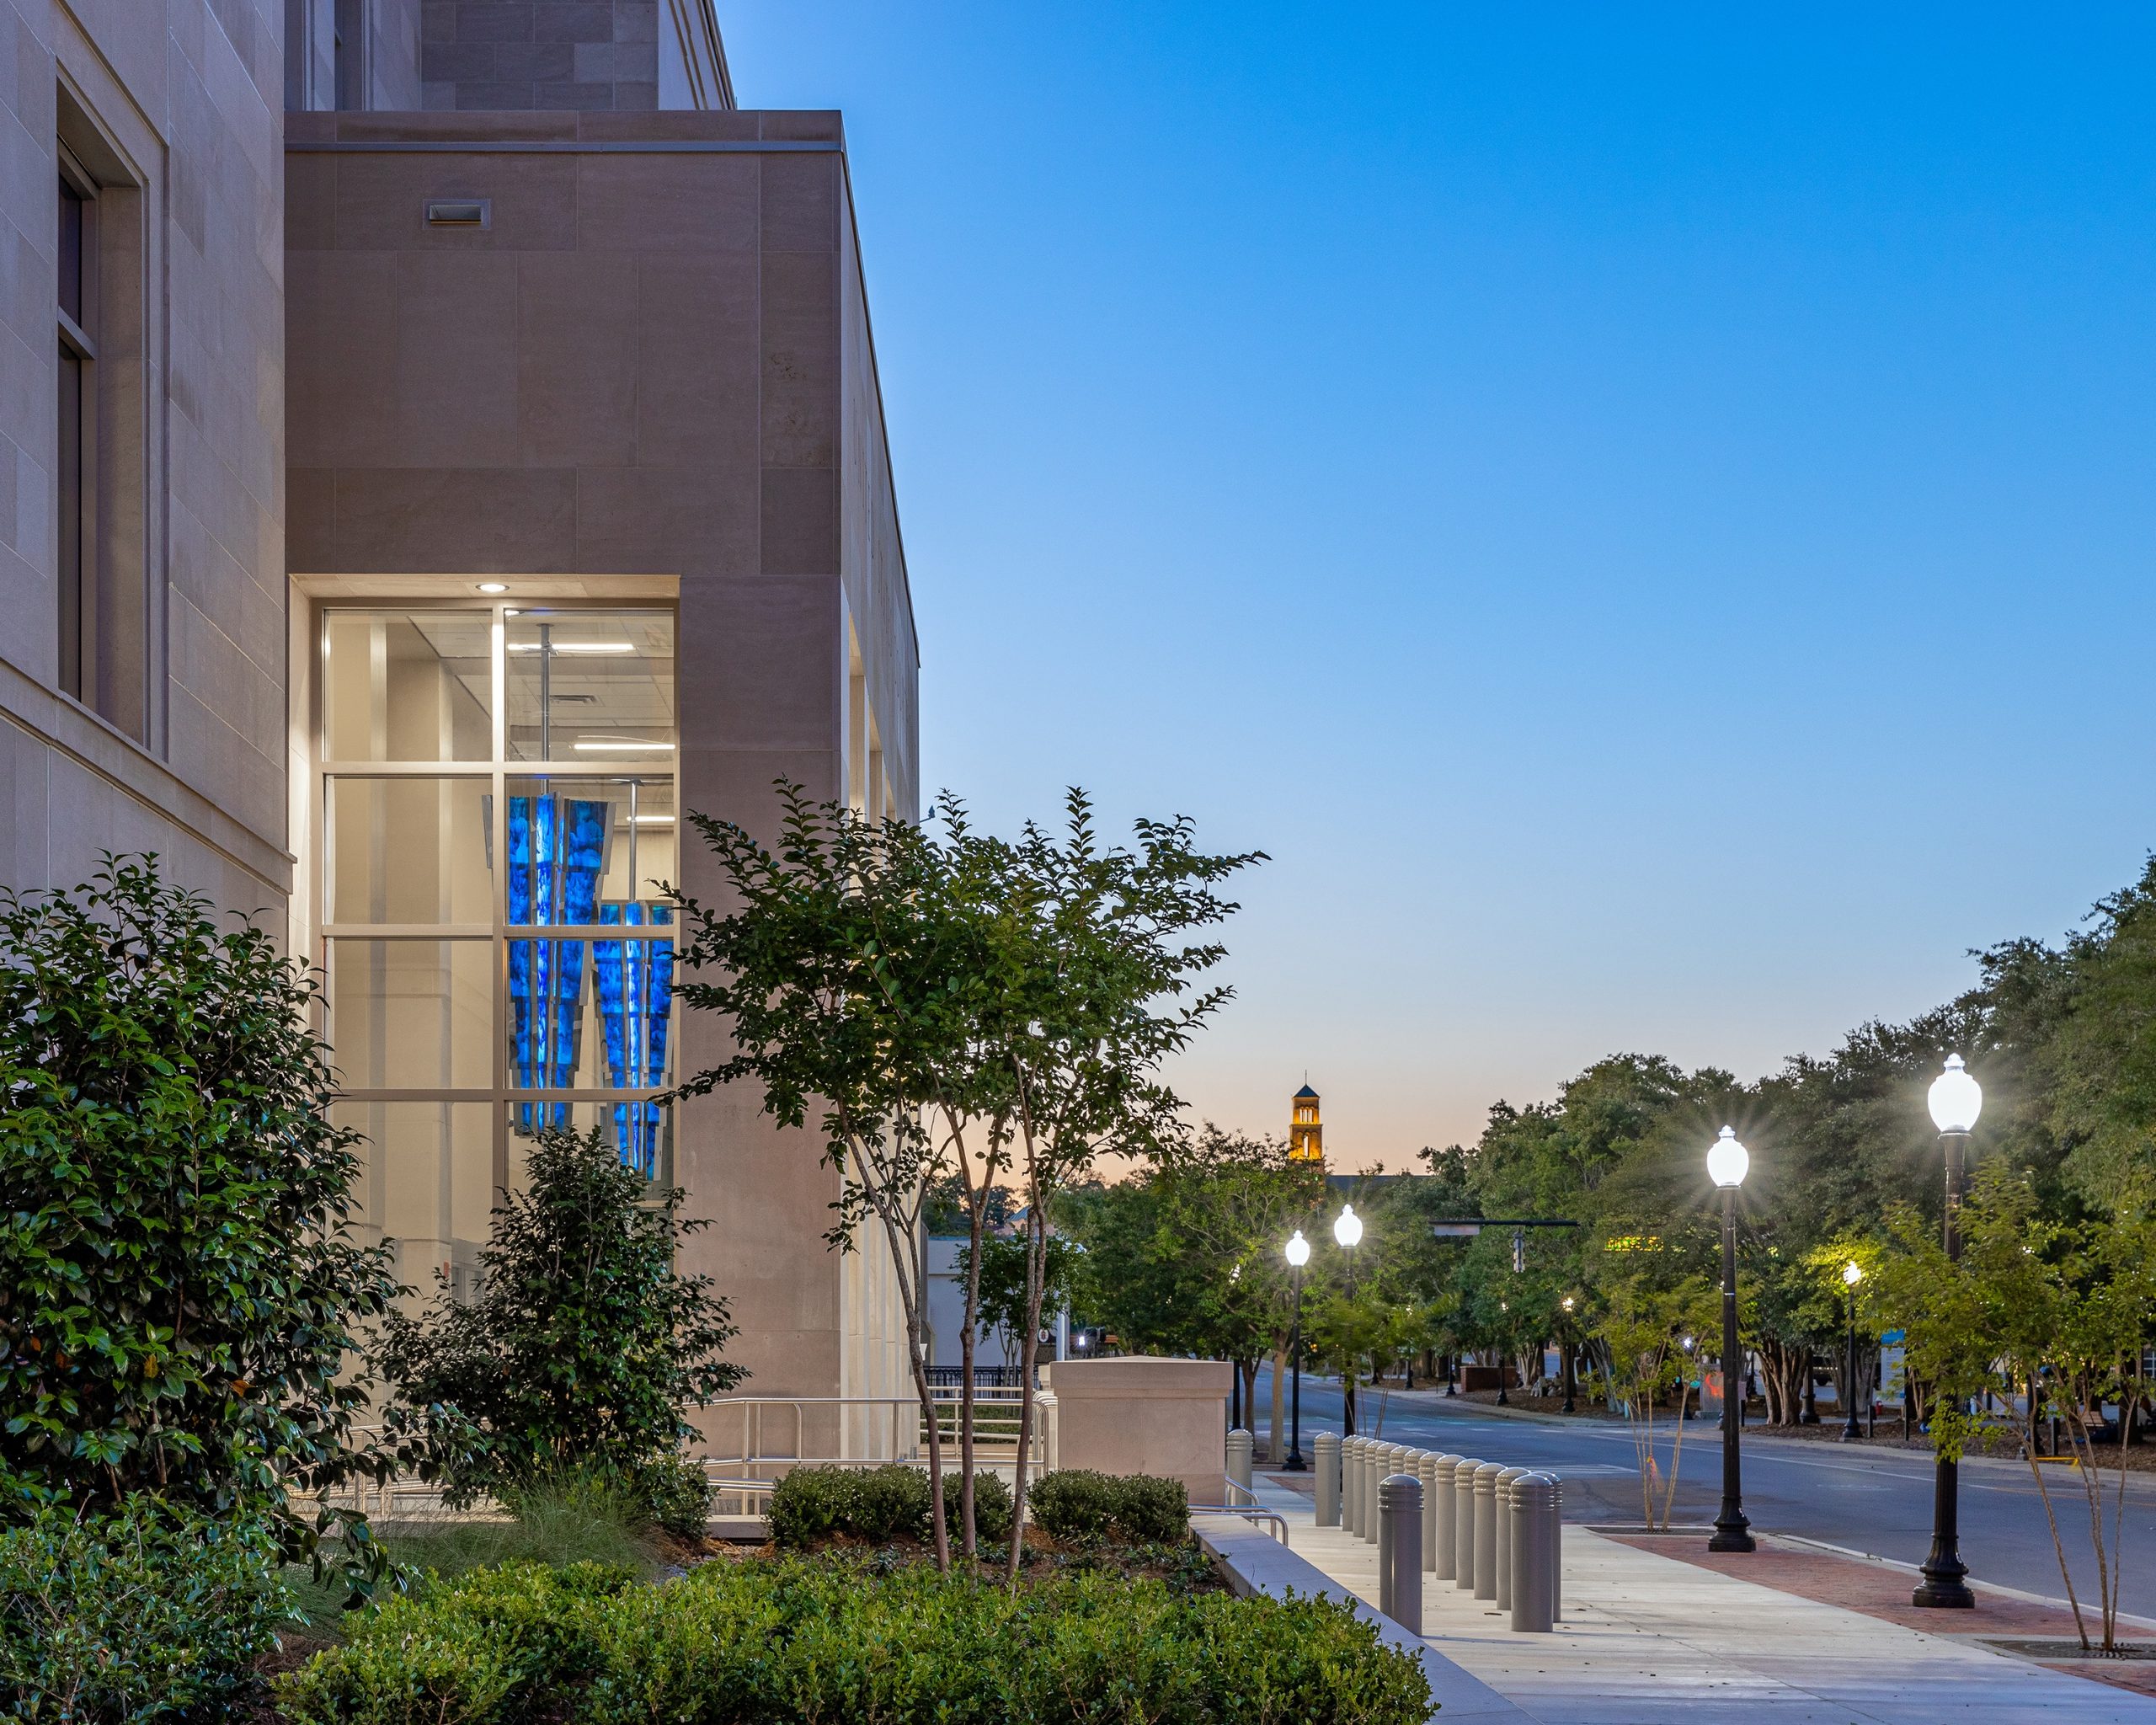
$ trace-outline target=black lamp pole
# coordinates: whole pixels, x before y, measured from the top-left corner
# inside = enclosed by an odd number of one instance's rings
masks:
[[[1739,1343],[1736,1279],[1736,1186],[1723,1186],[1722,1271],[1723,1338],[1721,1355],[1723,1467],[1721,1505],[1709,1545],[1710,1551],[1752,1551],[1757,1548],[1741,1503],[1740,1429],[1744,1366]]]
[[[1848,1291],[1848,1323],[1847,1356],[1844,1398],[1846,1402],[1845,1423],[1840,1440],[1846,1442],[1860,1440],[1864,1435],[1857,1415],[1858,1342],[1856,1324],[1857,1283],[1849,1281],[1846,1284]]]
[[[1290,1353],[1292,1370],[1290,1404],[1291,1419],[1291,1439],[1289,1453],[1283,1464],[1283,1471],[1305,1471],[1307,1465],[1299,1447],[1299,1391],[1301,1360],[1300,1316],[1303,1273],[1300,1265],[1294,1266],[1293,1320]]]
[[[1972,1608],[1976,1601],[1966,1581],[1967,1570],[1958,1553],[1958,1465],[1941,1455],[1935,1463],[1933,1541],[1922,1569],[1923,1578],[1913,1592],[1913,1604],[1919,1607]],[[1941,1134],[1945,1154],[1946,1179],[1944,1240],[1949,1262],[1958,1262],[1961,1247],[1957,1215],[1968,1133],[1948,1131]]]

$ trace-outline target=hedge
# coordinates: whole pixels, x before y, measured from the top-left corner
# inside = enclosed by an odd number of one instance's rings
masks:
[[[825,1467],[796,1468],[771,1493],[768,1513],[773,1539],[782,1546],[803,1547],[835,1535],[850,1535],[878,1543],[929,1537],[930,1489],[926,1474],[918,1468],[897,1464],[871,1469]],[[975,1526],[981,1541],[994,1544],[1008,1537],[1011,1521],[1011,1493],[997,1475],[975,1473]],[[960,1519],[962,1478],[953,1472],[942,1477],[947,1526],[955,1537]]]
[[[839,1721],[909,1725],[1420,1725],[1431,1702],[1419,1662],[1384,1644],[1346,1605],[1317,1599],[1177,1597],[1161,1583],[1099,1574],[1059,1575],[1009,1590],[921,1563],[889,1571],[862,1557],[714,1562],[656,1587],[594,1565],[556,1571],[531,1565],[488,1571],[372,1609],[355,1621],[348,1641],[283,1680],[282,1699],[297,1725],[512,1725],[536,1717],[575,1725],[692,1719],[702,1725],[806,1725]]]
[[[1028,1502],[1032,1521],[1054,1538],[1075,1543],[1094,1543],[1113,1538],[1129,1543],[1172,1543],[1182,1540],[1189,1531],[1187,1496],[1181,1482],[1142,1475],[1113,1476],[1089,1470],[1070,1469],[1045,1473],[1030,1489]]]

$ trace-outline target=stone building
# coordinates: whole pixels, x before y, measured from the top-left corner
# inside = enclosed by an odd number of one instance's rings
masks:
[[[710,900],[716,885],[676,823],[691,809],[771,827],[777,777],[874,813],[917,814],[916,646],[839,115],[738,109],[710,0],[163,0],[151,29],[138,3],[0,0],[12,30],[9,296],[0,489],[0,673],[7,884],[72,883],[104,848],[156,849],[222,905],[276,918],[326,974],[327,1033],[370,1151],[366,1224],[398,1241],[404,1279],[468,1279],[494,1190],[518,1178],[521,1144],[549,1123],[595,1127],[714,1223],[690,1249],[732,1300],[756,1395],[905,1397],[904,1344],[886,1263],[824,1247],[835,1181],[808,1137],[776,1133],[746,1094],[661,1108],[651,1098],[720,1055],[713,1027],[678,1017],[664,881]]]

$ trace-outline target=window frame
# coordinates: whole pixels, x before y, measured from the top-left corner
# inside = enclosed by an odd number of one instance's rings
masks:
[[[676,870],[681,831],[679,761],[680,621],[677,601],[659,598],[498,599],[456,595],[426,598],[342,595],[315,601],[312,626],[311,820],[315,854],[311,890],[319,909],[311,941],[312,959],[327,971],[334,942],[487,940],[492,946],[488,1082],[486,1087],[346,1087],[339,1097],[353,1103],[484,1103],[491,1111],[492,1189],[501,1191],[511,1184],[512,1109],[527,1104],[608,1105],[657,1101],[671,1085],[605,1088],[591,1086],[519,1087],[510,1070],[509,968],[511,943],[529,940],[575,940],[586,944],[676,941],[678,925],[509,924],[507,872],[490,868],[487,922],[381,923],[330,921],[336,848],[333,812],[338,781],[410,778],[477,782],[486,787],[490,855],[507,856],[507,800],[512,782],[535,779],[665,783],[674,797]],[[664,755],[626,760],[526,760],[510,755],[507,641],[508,617],[543,610],[551,613],[663,614],[670,620],[673,641],[675,748]],[[490,756],[484,759],[454,761],[342,761],[329,756],[327,704],[332,619],[350,615],[420,616],[429,613],[488,616]],[[654,1184],[671,1183],[672,1121],[668,1119]],[[326,996],[322,1003],[323,1031],[335,1060],[334,1028]]]

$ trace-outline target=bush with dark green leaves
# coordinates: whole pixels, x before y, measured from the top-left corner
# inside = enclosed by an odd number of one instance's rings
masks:
[[[47,1505],[0,1533],[0,1717],[38,1725],[134,1725],[137,1722],[218,1718],[254,1684],[253,1663],[275,1647],[277,1626],[291,1616],[294,1600],[277,1579],[277,1546],[263,1524],[207,1518],[143,1495],[109,1514]]]
[[[1132,1544],[1173,1544],[1188,1536],[1187,1498],[1181,1482],[1141,1475],[1114,1476],[1084,1469],[1065,1469],[1046,1473],[1029,1488],[1028,1506],[1033,1521],[1054,1539],[1075,1543],[1097,1543],[1113,1539]]]
[[[439,1273],[436,1299],[419,1319],[392,1312],[386,1322],[379,1365],[399,1397],[390,1423],[440,1455],[451,1503],[464,1504],[484,1492],[509,1501],[521,1489],[548,1489],[571,1477],[611,1479],[640,1493],[648,1518],[671,1531],[701,1534],[707,1503],[680,1461],[689,1409],[734,1389],[746,1374],[723,1356],[736,1330],[708,1277],[681,1274],[675,1262],[682,1237],[708,1224],[680,1217],[681,1189],[654,1190],[600,1135],[547,1130],[531,1144],[525,1186],[494,1210],[491,1238],[480,1252],[478,1297],[459,1302]]]
[[[1389,1647],[1345,1605],[1315,1599],[1179,1597],[1159,1583],[1108,1574],[1055,1575],[1008,1590],[918,1563],[890,1572],[863,1561],[791,1558],[711,1563],[659,1586],[631,1584],[616,1573],[518,1568],[487,1572],[369,1612],[343,1647],[321,1653],[284,1685],[283,1701],[296,1725],[510,1725],[541,1717],[566,1725],[624,1725],[657,1719],[759,1722],[759,1725],[858,1719],[893,1725],[965,1721],[1021,1725],[1421,1725],[1431,1708],[1427,1681],[1416,1658]]]
[[[926,1471],[901,1463],[868,1469],[829,1467],[796,1468],[772,1492],[768,1511],[773,1539],[782,1546],[800,1549],[837,1535],[878,1543],[929,1538],[931,1493]],[[974,1476],[976,1527],[982,1540],[993,1542],[1008,1537],[1011,1515],[1011,1493],[998,1476],[979,1471]],[[955,1534],[959,1522],[961,1477],[950,1472],[942,1478],[946,1525]]]
[[[360,1326],[400,1293],[383,1248],[357,1246],[348,1234],[358,1136],[330,1123],[334,1081],[312,1031],[318,989],[267,930],[244,923],[220,927],[205,901],[163,881],[155,858],[109,858],[92,881],[67,893],[0,893],[0,1493],[2,1519],[40,1500],[109,1511],[141,1491],[239,1522],[272,1523],[288,1552],[305,1555],[318,1528],[288,1508],[289,1495],[339,1482],[362,1464],[351,1434],[369,1388],[352,1367]]]

